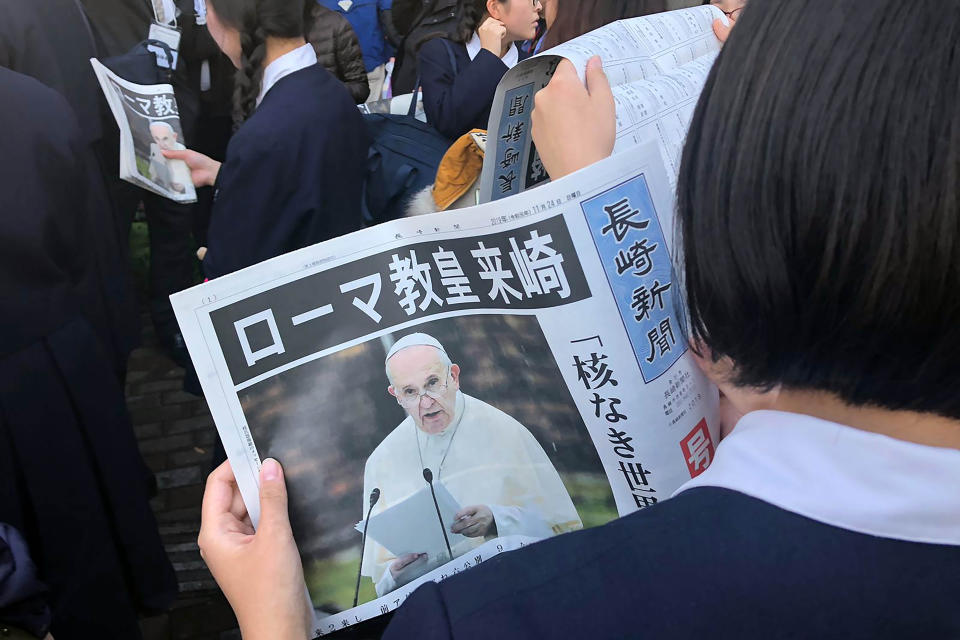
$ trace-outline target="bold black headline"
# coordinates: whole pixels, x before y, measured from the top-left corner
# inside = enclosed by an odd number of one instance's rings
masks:
[[[554,307],[587,299],[591,294],[562,215],[507,232],[415,244],[371,256],[276,287],[209,314],[235,385],[314,353],[398,324],[453,311],[482,310],[527,310]]]

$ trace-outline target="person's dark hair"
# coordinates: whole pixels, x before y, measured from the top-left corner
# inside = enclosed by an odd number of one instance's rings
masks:
[[[550,27],[544,39],[543,50],[551,48],[610,23],[623,19],[632,18],[661,12],[667,9],[666,0],[556,0],[558,4],[556,22]]]
[[[260,92],[263,74],[263,65],[266,55],[266,37],[292,38],[301,37],[305,35],[305,21],[314,0],[206,0],[212,4],[218,16],[225,25],[239,31],[242,50],[241,65],[236,75],[234,94],[234,120],[239,123],[247,119],[256,108],[256,100]]]
[[[456,42],[465,43],[472,39],[473,35],[481,25],[487,13],[486,8],[487,0],[462,0],[459,9],[459,22],[456,33]],[[509,0],[496,0],[503,4],[509,2]]]
[[[803,2],[752,0],[733,30],[708,79],[691,124],[679,174],[677,212],[692,337],[736,366],[733,383],[746,387],[820,391],[835,394],[849,404],[960,417],[960,11],[955,3],[903,3],[898,0],[807,0]]]

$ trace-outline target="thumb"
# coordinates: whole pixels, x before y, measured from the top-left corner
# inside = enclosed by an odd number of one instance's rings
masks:
[[[275,459],[269,458],[262,463],[260,474],[260,518],[258,532],[270,535],[277,533],[290,533],[290,526],[287,505],[287,493],[282,468]]]
[[[612,101],[612,90],[608,79],[603,69],[602,59],[598,56],[594,56],[588,61],[585,74],[587,90],[591,97],[603,100],[608,100]]]
[[[188,150],[163,150],[162,152],[163,156],[169,159],[177,159],[186,161],[189,157],[190,151]]]

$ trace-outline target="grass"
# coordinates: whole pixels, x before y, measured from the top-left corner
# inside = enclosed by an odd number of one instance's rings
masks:
[[[305,578],[315,605],[325,609],[342,611],[352,607],[357,571],[360,559],[359,538],[357,548],[346,550],[324,559],[315,561],[305,568]],[[601,526],[618,517],[612,494],[606,478],[601,474],[564,474],[563,480],[585,527]],[[362,577],[359,604],[377,599],[373,583],[369,577]]]
[[[310,566],[305,567],[305,578],[315,605],[325,608],[334,608],[344,610],[352,607],[357,570],[360,562],[360,551],[358,547],[338,554],[329,558],[313,562]],[[362,577],[359,602],[364,603],[378,598],[372,581],[369,577]]]

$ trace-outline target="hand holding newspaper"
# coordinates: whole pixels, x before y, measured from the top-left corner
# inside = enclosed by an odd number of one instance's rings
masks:
[[[196,202],[196,194],[190,170],[182,160],[167,159],[163,151],[181,151],[186,149],[176,99],[171,85],[143,86],[123,80],[94,58],[90,60],[120,131],[120,178],[149,191],[180,203]]]
[[[685,134],[704,83],[721,44],[711,28],[715,19],[728,20],[716,6],[707,5],[616,22],[579,37],[518,64],[505,75],[497,90],[488,127],[490,141],[480,182],[481,203],[506,198],[549,180],[530,135],[534,95],[550,82],[561,60],[570,60],[584,82],[587,64],[591,57],[599,55],[613,91],[617,116],[616,152],[647,142],[657,143],[673,186],[678,169]]]
[[[674,267],[674,165],[660,140],[637,136],[633,152],[614,156],[546,185],[473,208],[390,222],[285,255],[172,296],[174,309],[252,522],[259,522],[258,473],[261,458],[274,457],[284,465],[291,521],[316,614],[316,633],[324,635],[394,610],[423,581],[441,580],[532,542],[603,523],[664,499],[709,466],[719,440],[718,393],[699,370],[686,344],[681,277]],[[714,11],[703,8],[663,18],[655,32],[675,44],[655,60],[664,65],[689,58],[700,39],[676,35],[708,27]],[[597,39],[596,48],[631,49],[611,66],[624,75],[648,68],[650,56],[634,55],[645,29],[618,24],[615,37]],[[487,519],[482,527],[454,536],[450,524],[465,508]]]

